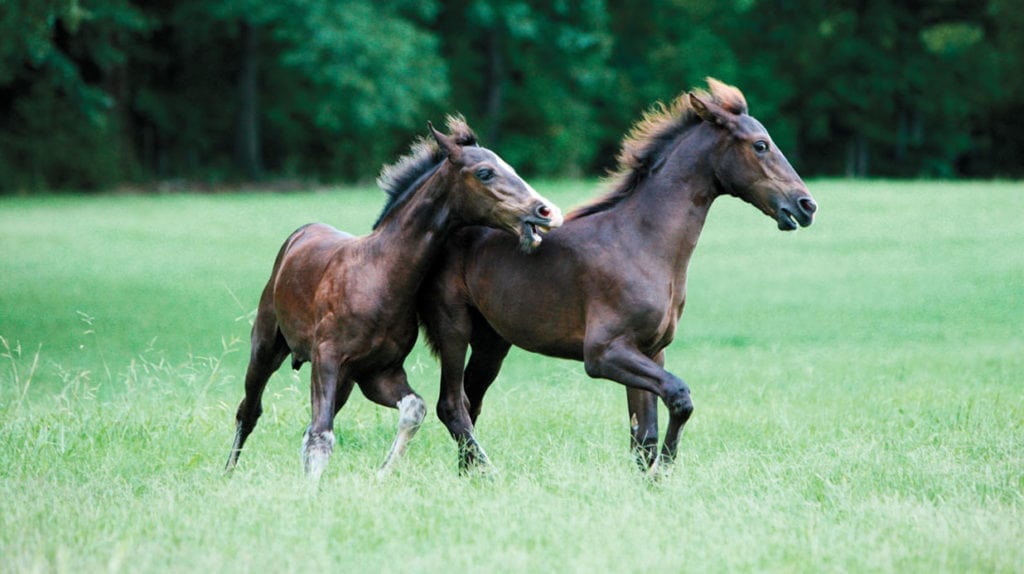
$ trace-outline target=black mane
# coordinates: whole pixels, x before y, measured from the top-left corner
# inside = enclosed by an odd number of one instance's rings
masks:
[[[436,170],[446,158],[446,154],[432,137],[420,137],[412,144],[410,153],[400,158],[395,163],[384,166],[377,180],[378,186],[387,194],[388,199],[380,215],[372,228],[377,228],[388,215],[407,200],[426,178]],[[447,123],[449,132],[460,146],[477,145],[476,136],[461,116],[448,116]]]
[[[420,138],[413,145],[410,153],[400,158],[397,162],[384,167],[377,181],[378,185],[387,195],[388,199],[380,215],[374,224],[373,229],[377,228],[388,214],[405,201],[419,186],[420,181],[436,169],[446,157],[436,143],[426,138]]]
[[[603,196],[575,210],[566,216],[566,220],[575,219],[608,210],[630,196],[644,178],[659,166],[678,137],[702,120],[691,107],[689,93],[683,92],[669,106],[659,103],[646,112],[642,118],[632,128],[623,141],[617,168],[610,176],[611,190]],[[710,92],[695,89],[695,93],[710,99],[735,114],[748,113],[745,99],[739,90],[708,77]]]
[[[649,174],[664,157],[671,145],[681,134],[700,121],[699,117],[689,109],[688,95],[684,92],[668,107],[660,103],[645,113],[642,119],[634,125],[623,141],[616,170],[610,174],[609,183],[611,190],[596,200],[577,209],[567,215],[566,220],[574,219],[609,210],[631,195],[644,177]]]

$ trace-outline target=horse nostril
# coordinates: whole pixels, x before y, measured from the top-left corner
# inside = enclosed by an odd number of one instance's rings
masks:
[[[799,206],[805,213],[810,214],[814,214],[817,209],[817,205],[812,198],[801,198],[798,202]]]
[[[536,214],[541,217],[547,219],[551,217],[552,213],[550,208],[546,205],[540,205],[536,210]]]

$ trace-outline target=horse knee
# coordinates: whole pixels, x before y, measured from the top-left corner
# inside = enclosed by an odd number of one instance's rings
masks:
[[[441,398],[436,405],[436,413],[440,421],[446,425],[448,425],[450,421],[454,420],[456,416],[457,410],[451,403],[443,398]]]
[[[666,404],[672,416],[681,418],[685,422],[693,414],[694,406],[691,397],[689,388],[684,385],[680,389],[670,395],[666,400]]]
[[[437,414],[440,420],[446,424],[458,420],[463,412],[467,412],[470,406],[468,399],[464,392],[459,399],[454,399],[442,393],[437,402]]]
[[[421,425],[426,413],[426,405],[421,397],[414,393],[405,396],[398,402],[397,406],[399,410],[399,427],[404,429],[407,428],[417,428]]]

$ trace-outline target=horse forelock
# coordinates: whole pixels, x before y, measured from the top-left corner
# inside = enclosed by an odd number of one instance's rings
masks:
[[[707,80],[709,86],[711,99],[717,104],[728,111],[734,114],[739,115],[748,113],[748,108],[746,100],[742,93],[738,88],[726,84],[716,79],[708,77]]]
[[[449,133],[460,146],[475,146],[479,145],[476,135],[473,130],[469,127],[464,118],[461,114],[447,116],[446,121],[447,128]]]
[[[641,181],[671,149],[671,144],[683,133],[701,121],[690,103],[689,92],[683,92],[668,105],[658,102],[646,111],[638,122],[634,124],[623,140],[620,153],[617,158],[617,168],[609,174],[608,184],[611,189],[607,194],[567,215],[566,219],[575,219],[610,209],[631,195]],[[701,97],[705,97],[734,114],[748,113],[745,98],[739,89],[712,78],[707,78],[709,91],[699,89],[692,92]]]

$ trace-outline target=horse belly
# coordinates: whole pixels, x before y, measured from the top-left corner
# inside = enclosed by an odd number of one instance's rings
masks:
[[[584,287],[577,282],[582,270],[577,264],[582,257],[575,249],[560,242],[553,231],[538,252],[530,255],[521,254],[502,234],[493,233],[466,259],[463,278],[467,290],[465,296],[497,333],[509,343],[529,351],[555,357],[582,360],[585,328]]]
[[[549,308],[537,308],[527,304],[505,300],[504,304],[500,303],[492,309],[479,309],[492,328],[503,338],[510,343],[528,351],[559,358],[583,360],[583,337],[585,330],[583,323],[572,315],[556,312]]]

